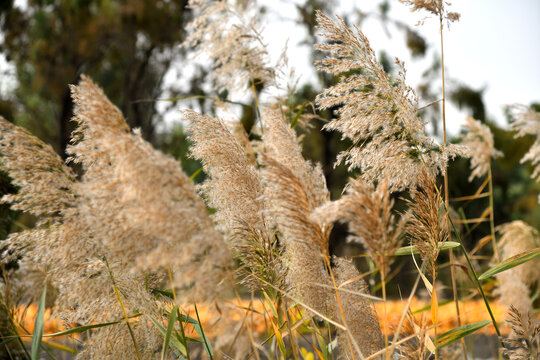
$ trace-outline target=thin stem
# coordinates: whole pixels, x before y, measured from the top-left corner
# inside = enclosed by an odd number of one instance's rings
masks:
[[[196,304],[194,304],[194,307],[197,319],[198,324],[201,331],[201,337],[205,347],[206,351],[210,358],[210,360],[213,360],[212,352],[210,350],[209,344],[208,344],[206,336],[205,336],[201,320],[200,319],[198,311]]]
[[[498,327],[490,306],[477,275],[477,274],[471,262],[458,231],[449,215],[448,217],[450,222],[453,230],[456,235],[458,241],[463,252],[474,279],[475,283],[479,290],[483,299],[491,319],[493,325],[498,336],[501,346],[504,347],[504,345],[502,341],[501,334]]]
[[[446,125],[446,117],[445,106],[446,102],[445,83],[444,48],[443,33],[443,18],[441,13],[440,18],[440,38],[441,60],[441,69],[442,91],[442,110],[443,132],[443,143],[445,146],[447,142]],[[458,327],[461,327],[461,319],[458,299],[458,295],[455,277],[455,262],[452,250],[450,248],[450,264],[452,288],[457,317]],[[449,196],[448,173],[448,168],[444,174],[445,206],[448,212],[449,206]],[[467,351],[464,339],[462,337],[461,341],[464,359],[467,360]],[[449,240],[451,240],[451,234],[449,234]]]
[[[126,323],[129,332],[135,348],[137,357],[140,360],[142,360],[134,334],[129,322],[129,319],[126,312],[125,308],[115,281],[114,277],[107,260],[106,261],[106,258],[103,259],[107,267],[113,286],[114,291],[123,313]]]
[[[393,336],[393,340],[390,349],[390,354],[393,354],[402,328],[405,318],[410,308],[410,306],[416,292],[421,277],[419,273],[416,279],[410,294],[406,305],[403,311],[397,328]],[[423,272],[425,267],[425,263],[422,263],[420,271]]]
[[[389,348],[388,347],[387,321],[387,317],[386,296],[386,285],[385,272],[384,268],[381,268],[380,271],[381,280],[382,288],[382,293],[384,308],[383,328],[385,344],[385,349]],[[387,351],[386,354],[386,359],[388,360],[390,355]]]
[[[175,303],[177,303],[177,300],[173,283],[173,279],[172,274],[170,267],[168,267],[168,275],[171,287],[171,289],[173,297]]]
[[[437,340],[438,336],[437,332],[438,322],[438,301],[436,289],[435,285],[436,279],[436,273],[435,266],[433,266],[432,275],[432,282],[433,286],[432,295],[432,305],[431,309],[432,313],[432,321],[434,328],[434,343],[437,344]],[[436,360],[438,359],[438,349],[436,345],[434,355]],[[433,300],[435,300],[435,310],[434,308],[434,304]]]
[[[298,352],[298,346],[297,339],[294,335],[292,325],[291,327],[292,320],[289,313],[289,307],[286,299],[283,299],[284,303],[284,311],[286,316],[286,320],[287,326],[290,336],[290,346],[292,350],[293,358],[294,359],[300,359]]]
[[[172,272],[170,267],[168,267],[168,276],[170,283],[172,293],[175,304],[177,304],[177,300],[174,287]],[[179,308],[177,308],[177,316],[181,331],[182,339],[186,339],[184,327],[183,322],[179,319],[181,319],[180,312]],[[186,360],[190,360],[190,356],[187,344],[187,342],[184,343],[186,350]]]
[[[415,110],[417,112],[422,110],[426,108],[436,104],[442,101],[444,99],[440,99],[436,100],[420,107]]]
[[[250,79],[252,92],[253,92],[255,104],[255,108],[257,120],[259,124],[261,130],[261,134],[265,133],[264,132],[264,127],[262,123],[260,108],[257,90],[256,89],[255,83],[253,79]]]
[[[500,261],[500,259],[497,247],[495,234],[494,217],[494,211],[493,188],[493,183],[492,174],[491,163],[490,161],[488,174],[489,184],[489,195],[490,217],[490,223],[491,237],[494,254],[495,260],[498,264]]]

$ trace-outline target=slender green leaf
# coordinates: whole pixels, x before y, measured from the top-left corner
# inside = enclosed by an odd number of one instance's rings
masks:
[[[497,274],[501,272],[505,271],[522,264],[535,258],[540,256],[540,247],[530,250],[526,251],[507,259],[496,265],[479,276],[479,280],[484,280]]]
[[[32,338],[31,357],[32,360],[37,360],[39,356],[44,326],[44,318],[46,295],[46,291],[47,287],[45,283],[44,291],[43,290],[35,320],[34,329]]]
[[[194,324],[198,324],[197,320],[194,319],[188,315],[182,314],[181,313],[178,320],[185,323]]]
[[[72,354],[77,354],[77,350],[74,349],[69,347],[62,344],[56,343],[54,342],[42,341],[42,344],[54,349],[62,351],[71,353]]]
[[[264,295],[268,303],[269,304],[273,314],[275,318],[279,318],[278,314],[273,302],[269,296],[266,292],[267,291],[263,291],[263,295]]]
[[[499,339],[500,344],[504,349],[504,344],[502,340],[501,334],[494,316],[488,301],[486,297],[481,284],[474,267],[471,262],[466,249],[463,244],[461,236],[454,223],[450,215],[449,217],[447,212],[447,218],[450,223],[457,240],[458,240],[466,260],[469,268],[484,302],[487,310],[491,319],[493,325]]]
[[[450,344],[468,335],[473,333],[491,323],[489,319],[484,321],[482,321],[464,325],[460,327],[453,329],[438,336],[437,343],[437,348],[441,348]]]
[[[167,289],[163,290],[155,288],[152,288],[151,290],[154,295],[156,295],[156,293],[170,298],[171,299],[175,298],[173,296],[173,292]]]
[[[186,356],[187,350],[184,344],[183,344],[175,337],[171,337],[171,342],[174,347],[182,354],[181,358],[182,360]],[[151,321],[158,329],[162,335],[162,336],[166,337],[166,329],[155,319],[151,316],[147,316]]]
[[[194,180],[197,176],[198,175],[203,171],[203,168],[202,167],[200,168],[193,173],[190,177],[190,181],[194,181]]]
[[[292,120],[290,124],[290,127],[293,128],[295,127],[300,117],[303,112],[304,109],[309,103],[310,102],[306,102],[302,104],[300,108],[295,115],[295,116]]]
[[[19,339],[19,337],[17,336],[11,336],[13,337],[6,338],[1,342],[0,343],[0,347],[9,343],[15,340]]]
[[[423,307],[412,312],[413,314],[417,314],[431,309],[431,304],[430,304]],[[440,307],[448,304],[454,302],[454,300],[448,300],[438,303],[439,308]]]
[[[104,327],[114,325],[119,323],[123,321],[124,320],[118,320],[120,321],[116,321],[91,325],[87,325],[69,329],[59,332],[56,333],[43,335],[43,337],[54,337],[68,335],[77,333],[81,333],[88,330]]]
[[[204,344],[205,350],[209,356],[211,360],[213,359],[213,351],[209,341],[204,332],[200,320],[197,307],[195,303],[194,306],[197,318],[197,324],[192,324],[192,325]]]
[[[161,360],[165,360],[165,355],[169,346],[170,341],[173,329],[174,329],[174,324],[176,321],[178,310],[178,305],[175,305],[172,309],[168,320],[168,324],[164,340],[161,356]]]
[[[419,252],[415,245],[411,245],[409,246],[402,247],[398,249],[397,249],[394,255],[399,256],[410,255],[411,253],[415,254],[419,254]],[[460,246],[460,244],[456,242],[451,241],[448,241],[444,242],[440,242],[439,245],[440,250],[446,250],[458,247]]]

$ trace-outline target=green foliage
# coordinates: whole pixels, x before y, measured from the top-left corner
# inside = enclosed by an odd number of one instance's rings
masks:
[[[438,338],[437,347],[440,348],[444,347],[464,337],[469,335],[486,326],[492,322],[487,320],[485,321],[477,322],[469,324],[464,325],[460,327],[456,328],[442,334]]]
[[[45,310],[46,292],[47,288],[45,284],[45,286],[39,304],[38,309],[35,320],[33,336],[32,335],[31,360],[37,360],[39,356],[42,339],[44,327],[44,314]]]
[[[540,248],[536,248],[521,253],[509,258],[494,266],[479,276],[479,280],[484,280],[497,274],[508,270],[529,261],[534,259],[540,256]]]
[[[128,2],[91,0],[81,1],[42,1],[30,0],[26,8],[5,6],[0,13],[0,22],[4,36],[0,43],[2,53],[15,65],[17,81],[15,97],[19,110],[15,115],[15,119],[45,141],[53,144],[56,150],[63,154],[72,127],[69,123],[72,113],[72,107],[68,85],[76,83],[83,72],[91,76],[101,84],[114,103],[118,104],[133,127],[140,127],[145,137],[152,140],[155,135],[155,108],[152,102],[141,103],[133,101],[157,97],[164,73],[168,68],[173,56],[178,56],[177,44],[182,42],[184,23],[188,14],[185,10],[187,0],[137,0]]]

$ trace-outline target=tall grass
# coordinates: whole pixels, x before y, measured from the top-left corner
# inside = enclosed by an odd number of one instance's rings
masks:
[[[188,126],[192,157],[200,161],[207,180],[196,186],[177,161],[157,151],[128,126],[120,111],[87,76],[72,88],[77,128],[73,134],[67,163],[33,135],[0,117],[1,168],[8,173],[19,192],[2,198],[14,208],[38,217],[36,227],[12,234],[2,244],[3,263],[18,260],[18,270],[4,271],[2,309],[6,309],[1,344],[10,358],[37,358],[43,351],[54,357],[50,348],[92,359],[208,358],[303,359],[456,359],[470,356],[464,338],[490,324],[501,337],[504,318],[495,318],[492,307],[497,297],[509,310],[509,336],[500,342],[499,354],[510,359],[537,359],[540,330],[531,289],[538,280],[539,232],[520,221],[498,225],[494,217],[492,159],[503,154],[496,150],[490,129],[475,119],[468,119],[459,145],[448,143],[446,132],[443,26],[460,18],[441,0],[402,1],[416,11],[426,11],[440,20],[443,144],[428,136],[415,93],[406,83],[404,64],[397,59],[398,76],[386,73],[361,30],[317,11],[316,19],[321,38],[317,48],[327,56],[316,65],[336,79],[314,99],[319,110],[331,110],[333,119],[324,126],[325,131],[336,131],[354,144],[335,159],[348,165],[351,175],[342,197],[332,202],[321,166],[304,158],[298,128],[310,125],[305,105],[291,115],[288,97],[260,97],[261,93],[290,94],[290,89],[281,88],[286,61],[272,65],[259,29],[257,13],[244,2],[191,0],[194,15],[184,47],[194,48],[214,62],[212,76],[217,90],[254,99],[258,123],[249,134],[234,120],[236,100],[215,101],[220,118],[185,110],[181,113]],[[478,221],[490,221],[490,231],[479,244],[492,243],[493,261],[472,262],[453,219],[448,184],[448,162],[458,155],[471,158],[471,179],[486,178],[485,184],[467,199],[478,201],[489,196],[489,206]],[[14,309],[19,301],[35,302],[45,286],[52,316],[61,319],[64,331],[43,334],[43,321],[38,318],[34,331],[25,334]],[[362,274],[350,259],[336,257],[330,250],[330,235],[336,222],[347,223],[351,240],[364,248],[361,260],[371,264],[371,271]],[[458,324],[449,331],[439,330],[443,291],[439,281],[449,278]],[[513,107],[518,135],[540,134],[540,115],[524,107]],[[396,256],[402,256],[417,268],[417,281],[412,289],[403,289],[394,281]],[[467,292],[483,300],[490,317],[477,322],[467,322]],[[389,289],[399,289],[407,296],[398,323],[391,326]],[[430,317],[418,314],[410,307],[419,287],[428,290]],[[539,151],[537,142],[523,160],[532,160],[538,178]],[[495,290],[489,294],[485,279],[496,272]],[[62,345],[44,341],[48,338],[64,337]],[[25,339],[32,337],[31,353],[25,350]],[[450,250],[449,267],[440,257]],[[69,162],[80,164],[80,174],[75,173]],[[462,254],[467,260],[466,266],[456,266]],[[38,313],[42,317],[46,301],[43,296]],[[495,270],[478,277],[478,273],[495,265]],[[375,304],[382,302],[383,314],[377,314]],[[397,209],[394,200],[398,193],[403,200]]]

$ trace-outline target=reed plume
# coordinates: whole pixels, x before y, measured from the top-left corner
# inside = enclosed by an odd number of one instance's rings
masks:
[[[360,169],[366,181],[372,183],[386,178],[391,192],[415,186],[422,172],[427,171],[434,175],[439,172],[445,173],[448,159],[462,152],[454,145],[438,145],[425,135],[425,122],[416,115],[417,98],[413,90],[405,84],[405,71],[402,62],[396,61],[400,69],[398,77],[394,78],[387,74],[377,60],[368,40],[358,27],[348,28],[340,17],[335,22],[322,13],[317,11],[318,28],[323,36],[331,42],[317,45],[317,49],[328,52],[329,56],[317,64],[319,69],[342,78],[339,83],[325,90],[317,96],[316,102],[320,109],[334,109],[338,117],[324,126],[325,130],[336,130],[342,132],[342,138],[348,138],[353,142],[353,146],[338,156],[338,163],[345,162],[350,170],[356,168]]]
[[[35,278],[29,275],[36,271],[45,274],[47,280],[57,291],[55,315],[67,323],[86,324],[117,320],[121,318],[117,300],[111,290],[111,284],[100,258],[105,252],[102,243],[88,234],[78,215],[78,195],[75,190],[75,176],[50,147],[25,131],[10,124],[5,119],[0,119],[2,139],[0,139],[3,162],[3,167],[20,186],[19,195],[7,197],[6,201],[15,201],[15,206],[30,213],[41,215],[36,228],[12,234],[2,243],[5,256],[2,261],[6,262],[14,257],[18,257],[21,268],[30,271],[21,279],[25,287],[43,287],[43,280],[29,284]],[[110,358],[111,351],[117,355],[124,354],[135,357],[134,348],[124,325],[115,325],[106,331],[116,331],[120,336],[118,342],[127,339],[128,343],[119,343],[114,350],[102,348],[111,344],[112,338],[105,335],[103,330],[97,330],[91,340],[85,346],[79,357]],[[124,299],[128,309],[139,309],[148,313],[155,313],[152,302],[143,302],[145,295],[140,293],[135,288],[126,293],[133,295]],[[147,338],[148,348],[159,346],[159,334],[143,335],[140,330],[149,330],[143,322],[135,328],[135,336],[139,339]],[[119,275],[119,279],[122,283],[135,282],[132,276],[122,268],[126,275]],[[91,345],[93,339],[100,339],[101,349]],[[27,182],[28,177],[32,177],[33,182]],[[23,166],[16,166],[16,161]]]
[[[263,114],[264,124],[263,146],[265,151],[261,157],[264,167],[265,195],[269,204],[269,214],[274,220],[285,249],[283,262],[287,269],[287,280],[290,287],[303,303],[325,316],[345,324],[347,330],[340,333],[340,348],[349,356],[356,356],[356,344],[363,355],[368,355],[383,348],[382,334],[372,304],[361,295],[368,293],[367,288],[361,279],[357,281],[359,274],[352,263],[337,258],[333,260],[335,267],[331,267],[329,248],[329,239],[332,223],[319,221],[312,214],[315,209],[330,201],[325,179],[319,166],[315,166],[303,158],[296,134],[276,108],[268,108]],[[332,289],[337,286],[346,290]]]
[[[256,167],[247,159],[245,150],[220,119],[198,114],[193,111],[187,110],[183,113],[185,119],[189,121],[189,139],[192,143],[191,152],[192,157],[202,161],[204,171],[210,176],[198,189],[205,198],[209,206],[217,210],[215,218],[222,231],[229,232],[236,227],[239,222],[245,223],[255,229],[260,229],[264,224],[264,219],[261,214],[265,206],[262,196],[263,188]]]
[[[179,287],[197,287],[201,276],[208,276],[207,290],[195,291],[197,298],[208,298],[223,275],[223,268],[227,265],[228,251],[219,233],[215,231],[212,221],[207,214],[205,205],[196,193],[195,188],[177,161],[153,149],[151,145],[143,140],[137,131],[132,134],[119,111],[105,96],[101,90],[86,77],[78,86],[73,88],[75,103],[76,121],[80,124],[78,132],[82,138],[68,148],[74,161],[83,165],[84,174],[81,182],[77,184],[77,191],[84,200],[80,210],[88,228],[93,229],[93,236],[98,237],[108,249],[107,256],[121,260],[143,270],[183,269],[182,275],[176,278]],[[206,258],[213,258],[212,262],[202,261]],[[112,121],[108,120],[108,114],[113,114]]]
[[[436,261],[440,252],[442,243],[448,240],[449,234],[449,224],[446,211],[443,205],[444,203],[440,191],[436,187],[435,179],[425,172],[419,179],[419,187],[411,189],[411,200],[406,200],[409,206],[410,217],[405,229],[410,241],[418,250],[422,259],[426,264],[428,272],[435,279],[437,272]]]
[[[422,315],[420,321],[416,319],[410,310],[407,313],[407,317],[404,323],[402,332],[404,337],[413,336],[412,340],[405,342],[398,346],[398,358],[404,360],[423,360],[430,357],[431,353],[427,346],[429,337],[427,326],[427,319]]]
[[[476,178],[476,177],[481,178],[488,175],[490,171],[491,159],[502,156],[501,152],[495,149],[493,135],[488,127],[479,121],[467,116],[464,127],[467,132],[461,135],[462,141],[462,145],[466,146],[469,150],[471,173],[469,177],[469,182]]]
[[[526,106],[518,104],[507,106],[507,109],[514,120],[511,124],[512,130],[516,131],[515,138],[522,137],[526,135],[531,135],[535,137],[535,141],[529,150],[523,157],[520,162],[523,163],[530,161],[533,168],[532,176],[536,181],[540,181],[540,113]],[[539,197],[539,203],[540,201],[540,195]]]
[[[189,33],[182,46],[191,48],[197,47],[199,54],[206,54],[213,63],[213,70],[210,77],[215,81],[217,90],[242,91],[251,83],[263,83],[272,81],[274,76],[272,68],[268,64],[268,54],[260,33],[260,28],[257,17],[258,9],[250,9],[250,1],[226,1],[190,0],[189,5],[198,15],[188,24],[187,29]]]
[[[361,350],[363,356],[369,356],[384,348],[384,339],[375,309],[371,300],[362,295],[369,295],[369,290],[367,285],[354,265],[351,261],[340,258],[334,257],[336,280],[336,284],[339,290],[340,298],[348,327],[347,331],[340,330],[338,335],[342,338],[351,337]],[[351,353],[350,349],[346,346],[347,342],[343,340],[340,343],[341,352],[348,358],[354,358],[359,354]],[[334,317],[338,320],[342,317],[336,305]]]
[[[519,266],[498,274],[497,275],[497,287],[494,293],[499,297],[499,301],[508,307],[512,305],[521,313],[526,314],[533,311],[531,296],[529,288],[539,281],[540,275],[540,260],[534,259]],[[501,253],[501,260],[504,260],[528,250],[538,247],[540,243],[538,231],[522,221],[517,220],[509,223],[498,226],[497,230],[501,236],[499,241]]]
[[[264,189],[257,169],[251,158],[253,153],[247,154],[246,149],[228,129],[225,123],[221,120],[186,110],[183,115],[190,123],[191,156],[202,161],[204,170],[209,176],[198,189],[206,200],[209,206],[216,209],[215,219],[221,232],[225,234],[238,259],[241,263],[240,271],[243,277],[244,283],[248,284],[254,289],[265,288],[268,283],[282,286],[284,275],[284,270],[280,263],[281,252],[276,236],[265,216],[266,203],[263,197]],[[246,145],[250,146],[249,140],[245,139]]]
[[[352,235],[349,240],[362,244],[371,258],[380,270],[387,275],[394,258],[394,254],[401,243],[407,218],[406,216],[397,217],[392,211],[394,202],[389,193],[387,184],[384,180],[375,187],[364,181],[360,176],[355,179],[351,179],[347,186],[347,193],[338,200],[327,204],[317,209],[313,215],[322,221],[330,222],[343,221],[349,223],[349,231]]]
[[[452,5],[445,0],[398,0],[402,3],[411,7],[411,11],[415,11],[415,12],[423,10],[428,12],[435,16],[439,17],[440,21],[446,19],[448,23],[460,20],[460,14],[455,12],[451,12],[447,11],[447,6]]]
[[[309,201],[308,191],[304,187],[304,183],[288,168],[270,157],[263,155],[262,160],[266,166],[263,173],[265,184],[265,196],[269,203],[268,213],[273,218],[279,232],[279,238],[285,249],[283,262],[287,269],[287,283],[306,305],[327,316],[331,314],[328,301],[328,289],[324,286],[330,286],[331,282],[326,269],[325,260],[329,259],[328,244],[330,228],[322,227],[308,217],[312,210]]]
[[[509,312],[509,316],[507,322],[510,326],[512,330],[512,334],[504,340],[507,346],[503,351],[504,355],[511,360],[532,360],[537,359],[540,355],[540,323],[534,313],[528,312],[524,314],[519,311],[516,307],[510,305]]]
[[[13,234],[3,243],[5,253],[20,257],[21,264],[30,264],[42,269],[58,292],[55,314],[67,324],[88,324],[120,320],[124,309],[127,316],[146,316],[161,317],[162,308],[150,291],[162,281],[165,268],[173,268],[176,286],[183,289],[181,299],[212,300],[217,294],[229,260],[228,251],[220,235],[214,229],[202,201],[176,161],[156,151],[136,133],[132,135],[120,112],[91,80],[83,76],[80,84],[72,89],[76,104],[75,119],[79,124],[72,145],[68,149],[73,161],[81,164],[83,173],[80,181],[52,150],[33,136],[1,119],[1,150],[4,161],[3,167],[20,187],[19,194],[5,198],[22,210],[38,215],[40,219],[36,228]],[[96,330],[86,343],[80,358],[152,357],[162,342],[158,331],[149,321],[139,319],[131,322],[130,336],[125,322]]]

